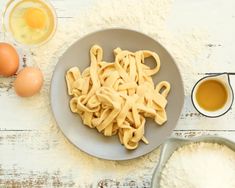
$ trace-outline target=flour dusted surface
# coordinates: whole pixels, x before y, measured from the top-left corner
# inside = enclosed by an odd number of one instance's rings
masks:
[[[6,120],[8,129],[18,129],[19,127],[15,122],[19,121],[21,125],[23,124],[25,129],[34,130],[35,136],[30,138],[30,145],[22,143],[23,146],[17,151],[23,157],[15,159],[15,154],[6,149],[10,153],[6,153],[0,157],[1,161],[6,161],[2,167],[6,169],[16,164],[15,168],[22,172],[27,172],[31,170],[32,166],[39,171],[55,172],[60,169],[61,176],[70,176],[76,186],[82,186],[88,183],[95,182],[101,179],[113,179],[117,180],[130,179],[140,183],[148,181],[147,188],[152,177],[152,173],[158,161],[160,151],[156,150],[149,154],[135,160],[119,162],[113,161],[106,161],[89,156],[78,149],[68,142],[57,126],[51,112],[49,95],[50,83],[54,68],[59,58],[70,45],[83,36],[91,32],[105,28],[116,27],[120,27],[132,29],[140,31],[152,37],[162,43],[173,56],[182,73],[185,84],[186,95],[190,93],[191,87],[197,79],[192,73],[202,72],[197,65],[193,64],[205,48],[205,33],[199,29],[181,32],[175,31],[173,33],[168,30],[166,24],[169,15],[173,4],[173,0],[114,0],[110,1],[96,0],[91,6],[85,9],[75,18],[66,24],[58,22],[58,27],[55,36],[48,43],[38,48],[32,49],[28,56],[27,65],[38,67],[42,70],[45,80],[41,93],[31,98],[27,99],[16,97],[13,89],[7,89],[12,87],[12,79],[0,78],[4,87],[0,85],[2,106],[6,106],[13,109],[19,116],[13,121]],[[46,152],[36,148],[42,148],[49,143],[50,151]],[[32,160],[23,160],[25,155],[30,156]],[[14,147],[6,145],[5,147]],[[24,173],[26,177],[28,173]]]
[[[111,1],[97,0],[93,5],[82,12],[67,25],[58,25],[58,29],[54,38],[46,45],[33,50],[34,55],[32,61],[40,67],[45,76],[45,83],[40,101],[44,101],[45,105],[49,108],[49,101],[48,94],[50,85],[50,81],[53,71],[58,59],[67,48],[70,45],[83,36],[91,32],[102,29],[113,27],[122,27],[137,30],[143,32],[159,41],[172,53],[183,72],[189,73],[194,71],[191,63],[200,53],[204,48],[205,41],[201,32],[196,31],[186,32],[177,36],[169,32],[166,27],[166,21],[173,4],[173,0],[135,0],[125,1],[127,0]],[[62,151],[67,150],[70,156],[65,156],[65,160],[61,157],[57,160],[64,172],[69,173],[70,168],[77,169],[78,176],[72,178],[77,182],[94,182],[102,177],[113,179],[128,178],[135,179],[143,183],[143,175],[148,175],[151,181],[152,174],[150,169],[154,169],[158,160],[158,150],[150,154],[135,160],[122,162],[106,161],[90,157],[72,146],[67,142],[64,144],[58,146],[57,150]],[[55,132],[58,128],[53,120],[50,127],[43,127],[50,132]],[[190,93],[190,86],[193,81],[186,80],[186,92]],[[65,140],[59,131],[58,139]],[[192,76],[187,78],[187,74],[183,77],[191,80]],[[76,175],[76,172],[71,173]]]
[[[205,143],[201,142],[187,145],[181,147],[176,151],[174,152],[166,164],[163,170],[161,175],[160,186],[162,188],[235,188],[235,152],[226,146],[215,143]]]

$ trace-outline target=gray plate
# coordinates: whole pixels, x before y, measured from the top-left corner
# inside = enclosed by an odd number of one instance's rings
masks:
[[[51,83],[51,105],[57,123],[66,137],[76,146],[83,151],[93,156],[100,158],[111,160],[123,160],[132,159],[141,156],[150,152],[159,146],[172,132],[176,125],[180,115],[184,100],[184,93],[182,80],[178,69],[173,59],[163,46],[161,46],[158,42],[143,34],[135,31],[124,29],[108,29],[89,34],[76,42],[70,47],[67,50],[59,60],[56,66]],[[128,151],[120,144],[117,136],[110,137],[106,137],[98,133],[95,129],[91,129],[86,126],[84,126],[79,116],[70,112],[69,103],[70,98],[67,93],[65,78],[65,74],[68,69],[74,66],[78,66],[80,70],[84,70],[90,64],[89,51],[92,45],[99,44],[104,49],[104,59],[108,61],[114,61],[113,50],[117,47],[134,51],[145,49],[154,51],[159,54],[161,61],[161,68],[158,74],[152,78],[156,83],[165,79],[171,83],[171,91],[168,97],[168,104],[167,108],[168,120],[163,126],[159,126],[152,121],[147,121],[145,132],[146,137],[149,141],[148,145],[141,143],[137,149],[133,151]]]
[[[179,149],[178,148],[191,143],[198,142],[216,143],[228,146],[231,149],[235,151],[235,143],[227,139],[215,136],[201,136],[199,137],[194,138],[190,139],[172,138],[171,138],[166,141],[162,147],[161,152],[160,158],[158,164],[158,165],[155,170],[152,180],[152,188],[160,188],[160,178],[161,172],[163,169],[166,163],[175,150]]]

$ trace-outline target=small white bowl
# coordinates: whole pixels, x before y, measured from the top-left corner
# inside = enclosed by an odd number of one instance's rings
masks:
[[[220,74],[213,75],[205,77],[204,77],[197,82],[193,88],[191,95],[191,99],[194,106],[197,111],[201,114],[207,117],[213,118],[218,117],[223,115],[229,111],[233,103],[234,97],[233,89],[232,88],[230,82],[229,74],[227,73],[222,73]],[[201,83],[208,80],[214,80],[218,81],[224,85],[228,95],[227,100],[224,106],[221,108],[215,111],[208,111],[202,108],[198,103],[196,99],[196,92]]]

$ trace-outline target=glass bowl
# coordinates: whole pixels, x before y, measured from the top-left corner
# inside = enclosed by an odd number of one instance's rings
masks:
[[[26,47],[30,47],[31,48],[40,46],[48,42],[54,35],[57,28],[57,17],[55,9],[47,0],[9,0],[6,4],[2,14],[3,32],[5,32],[5,37],[7,37],[14,40],[14,42],[15,42]],[[49,9],[51,12],[53,16],[54,25],[52,30],[51,32],[46,39],[38,43],[34,44],[27,44],[20,41],[16,39],[10,27],[10,15],[15,6],[24,1],[28,1],[28,2],[32,1],[33,2],[37,2],[45,4]]]

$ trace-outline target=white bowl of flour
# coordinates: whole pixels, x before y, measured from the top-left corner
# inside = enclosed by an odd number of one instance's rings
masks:
[[[219,188],[223,187],[230,188],[235,188],[235,143],[229,140],[223,138],[211,136],[204,136],[191,139],[187,139],[171,138],[165,142],[162,148],[160,159],[157,167],[154,173],[152,181],[152,188]]]

